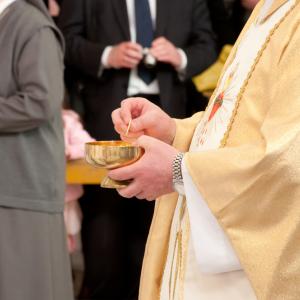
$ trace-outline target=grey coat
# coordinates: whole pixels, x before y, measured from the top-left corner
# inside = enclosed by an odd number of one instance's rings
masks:
[[[42,12],[32,5],[20,0],[9,6],[0,18],[0,157],[0,206],[49,212],[61,212],[63,208],[64,184],[64,156],[61,108],[64,90],[63,83],[63,57],[62,44],[59,33],[50,19]]]

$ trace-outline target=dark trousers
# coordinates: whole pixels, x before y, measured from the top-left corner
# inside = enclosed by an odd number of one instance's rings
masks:
[[[146,241],[153,213],[154,202],[150,202],[134,199],[126,199],[119,196],[115,190],[107,189],[102,189],[98,186],[85,186],[85,196],[81,200],[81,205],[83,212],[82,236],[83,250],[85,265],[85,275],[80,299],[119,300],[138,300],[138,295],[139,281],[144,251]]]

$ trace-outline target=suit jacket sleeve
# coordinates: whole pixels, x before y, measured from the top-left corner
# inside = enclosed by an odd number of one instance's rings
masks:
[[[189,41],[188,46],[183,48],[187,56],[188,62],[185,75],[186,78],[190,78],[193,76],[198,74],[204,70],[212,64],[216,58],[216,43],[214,34],[212,30],[211,25],[209,13],[205,0],[193,0],[192,17],[192,30]]]
[[[26,43],[14,67],[18,86],[18,91],[8,97],[0,97],[0,133],[17,133],[36,128],[52,118],[56,112],[61,110],[64,90],[63,83],[63,56],[61,48],[52,29],[45,27],[34,34]]]
[[[101,45],[98,43],[90,41],[87,36],[87,31],[88,23],[90,18],[87,14],[86,10],[86,6],[92,4],[88,1],[82,0],[64,0],[62,4],[60,17],[58,24],[65,38],[66,44],[66,61],[68,65],[72,66],[86,74],[97,78],[99,73],[101,57],[104,50],[107,45]]]

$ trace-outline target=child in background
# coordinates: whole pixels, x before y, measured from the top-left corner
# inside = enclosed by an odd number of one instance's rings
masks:
[[[64,126],[65,150],[66,160],[74,160],[79,159],[84,157],[84,144],[94,140],[84,129],[81,122],[78,114],[71,110],[62,109],[62,114]],[[76,237],[81,229],[81,221],[82,217],[80,208],[78,203],[78,199],[82,196],[83,192],[82,185],[73,184],[69,184],[66,186],[65,201],[65,205],[64,214],[66,227],[68,248],[70,253],[74,252],[78,247],[76,244]]]

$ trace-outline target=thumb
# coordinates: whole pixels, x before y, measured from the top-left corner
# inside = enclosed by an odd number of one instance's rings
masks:
[[[152,126],[153,128],[153,115],[151,112],[140,115],[139,117],[133,119],[132,122],[131,127],[132,131],[136,132],[139,131],[145,131],[151,129]]]
[[[146,151],[151,150],[153,148],[157,141],[158,140],[154,138],[146,135],[143,135],[139,137],[134,143],[135,146],[138,146],[142,148]]]

